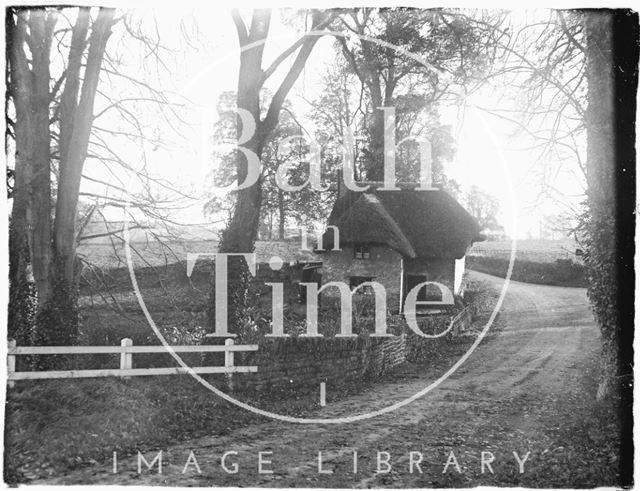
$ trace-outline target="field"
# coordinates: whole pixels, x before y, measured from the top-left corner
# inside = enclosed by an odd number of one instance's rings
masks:
[[[548,262],[552,263],[558,259],[566,259],[579,260],[575,250],[580,248],[576,241],[570,238],[562,240],[515,240],[516,259],[538,262]],[[509,258],[513,245],[513,241],[508,240],[506,241],[487,241],[475,243],[469,253],[472,256],[484,256],[500,258]]]
[[[217,252],[218,244],[218,239],[198,239],[180,240],[175,238],[159,241],[150,237],[150,240],[132,241],[130,245],[132,262],[135,268],[154,267],[161,267],[179,262],[187,261],[189,254],[209,254]],[[78,249],[78,254],[86,264],[103,269],[127,267],[125,243],[119,242],[113,244],[105,242],[93,242],[81,245]],[[297,261],[313,261],[318,260],[317,256],[310,251],[301,250],[299,240],[295,239],[284,241],[256,241],[255,252],[258,262],[267,262],[272,256],[278,256],[286,262]]]

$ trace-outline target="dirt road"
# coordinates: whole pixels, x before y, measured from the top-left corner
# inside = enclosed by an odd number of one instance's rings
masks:
[[[72,484],[89,483],[206,486],[421,487],[485,485],[552,485],[571,475],[577,452],[559,441],[558,407],[569,407],[582,373],[597,347],[598,334],[589,311],[585,289],[553,287],[511,282],[497,325],[497,334],[481,344],[461,368],[433,392],[395,412],[361,422],[338,425],[304,425],[273,422],[246,427],[224,436],[202,438],[164,449],[162,474],[158,474],[157,466],[138,475],[138,459],[120,456],[115,474],[111,462],[75,471],[68,475],[38,482],[49,484]],[[414,394],[431,381],[421,376],[376,386],[376,390],[330,404],[317,413],[320,418],[348,415],[382,407]],[[504,280],[474,273],[477,277],[501,286]],[[157,452],[149,452],[145,457],[150,463]],[[221,465],[221,458],[226,452],[225,469]],[[262,474],[257,471],[262,459]]]

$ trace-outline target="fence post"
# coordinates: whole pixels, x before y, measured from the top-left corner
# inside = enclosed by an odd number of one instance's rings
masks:
[[[233,367],[234,365],[234,352],[229,350],[225,349],[225,367]],[[233,346],[234,342],[233,338],[227,338],[225,341],[225,346]]]
[[[234,366],[234,352],[227,349],[225,349],[225,368],[229,368]],[[230,372],[226,372],[227,385],[229,390],[232,391],[233,389],[233,374]],[[227,338],[225,341],[225,347],[230,347],[234,345],[234,341],[233,338]]]
[[[15,355],[8,354],[7,361],[7,379],[15,372],[16,362]],[[8,339],[8,352],[16,347],[16,341],[13,339]],[[8,385],[9,388],[13,388],[15,385],[15,381],[9,380]]]
[[[121,370],[134,368],[133,367],[132,359],[134,354],[130,353],[122,352],[120,359],[120,368]],[[121,346],[125,347],[126,346],[133,346],[133,341],[129,338],[123,338],[121,341]],[[131,377],[122,377],[127,379]]]

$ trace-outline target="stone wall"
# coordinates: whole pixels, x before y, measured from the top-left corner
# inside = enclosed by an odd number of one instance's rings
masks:
[[[257,352],[236,354],[236,365],[257,365],[258,373],[235,375],[232,383],[234,391],[255,391],[266,392],[290,388],[295,391],[318,390],[320,382],[334,387],[358,380],[376,377],[405,361],[405,335],[386,338],[359,337],[355,338],[290,338],[266,339],[260,342],[260,348]]]
[[[385,338],[367,337],[345,338],[335,337],[312,338],[299,337],[262,339],[257,352],[235,353],[235,366],[258,366],[258,373],[232,375],[232,391],[241,392],[282,393],[290,390],[292,394],[318,390],[320,383],[325,382],[328,387],[338,387],[355,381],[375,378],[406,361],[417,363],[429,362],[440,357],[443,345],[460,342],[459,335],[472,323],[472,309],[468,306],[455,317],[453,329],[445,336],[435,339],[429,339],[418,336],[410,330],[401,335]],[[446,329],[452,319],[449,314],[432,317],[433,322],[441,323],[436,332]]]
[[[399,253],[386,246],[378,246],[374,245],[370,246],[371,255],[370,259],[354,259],[353,246],[344,245],[341,251],[332,251],[321,254],[323,264],[320,272],[322,276],[322,283],[337,281],[343,282],[349,285],[349,276],[371,277],[375,281],[383,285],[386,291],[387,308],[393,312],[398,312],[400,308],[402,257]],[[339,295],[337,288],[332,288],[323,291],[323,296],[334,297]]]
[[[437,359],[442,347],[452,342],[452,338],[448,336],[432,339],[422,338],[412,332],[407,334],[405,346],[405,356],[407,361],[419,364],[429,362],[435,359]]]
[[[438,338],[426,338],[419,336],[412,331],[408,330],[405,342],[405,359],[410,362],[415,363],[422,363],[431,361],[438,357],[442,346],[456,342],[460,339],[460,334],[467,330],[473,321],[473,313],[470,305],[456,314],[453,318],[449,315],[441,315],[430,317],[431,327],[436,332],[442,332],[448,328],[453,321],[453,325],[448,333]],[[469,341],[463,341],[465,344]]]

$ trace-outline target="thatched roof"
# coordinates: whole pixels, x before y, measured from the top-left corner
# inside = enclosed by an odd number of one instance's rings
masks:
[[[383,191],[375,188],[364,192],[356,192],[348,190],[337,199],[327,224],[337,226],[340,232],[340,244],[362,243],[387,245],[407,257],[462,258],[472,243],[483,240],[477,222],[454,198],[444,191],[438,190],[423,191],[414,189],[404,189],[393,191]],[[324,250],[330,250],[333,246],[333,232],[326,231],[323,238]]]

